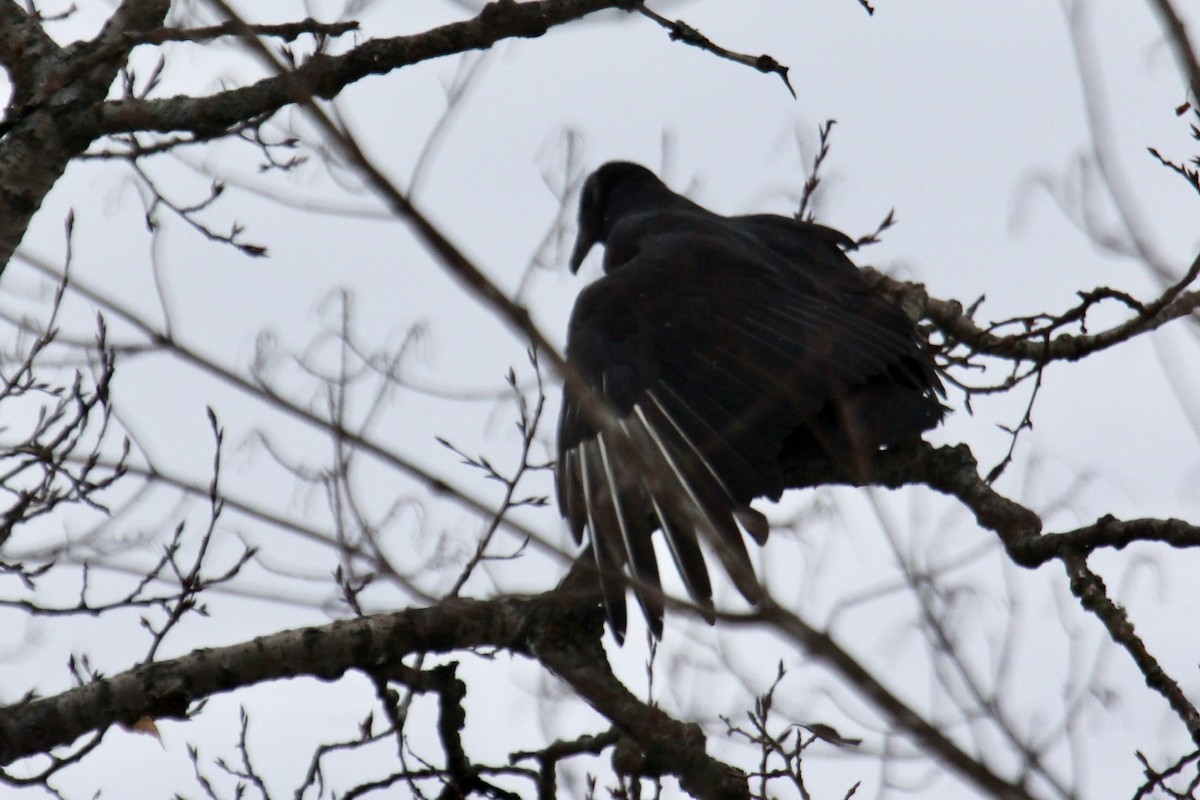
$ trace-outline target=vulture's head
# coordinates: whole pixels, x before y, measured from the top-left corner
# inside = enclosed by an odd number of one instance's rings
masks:
[[[577,239],[570,260],[571,273],[576,273],[592,246],[605,243],[613,225],[626,213],[636,208],[641,202],[670,192],[654,173],[640,165],[628,162],[609,162],[595,171],[584,184],[580,202]]]

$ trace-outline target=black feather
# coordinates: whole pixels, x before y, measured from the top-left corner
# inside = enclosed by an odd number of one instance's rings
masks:
[[[770,529],[764,516],[749,505],[757,497],[779,498],[783,488],[780,460],[834,462],[848,469],[862,469],[874,451],[935,427],[947,411],[938,398],[945,395],[929,350],[904,312],[871,289],[843,252],[853,241],[831,228],[772,215],[721,217],[672,192],[653,173],[637,165],[616,161],[600,168],[586,182],[581,202],[579,236],[570,263],[575,271],[594,244],[605,244],[604,275],[579,294],[568,330],[567,358],[585,386],[617,414],[619,430],[599,432],[571,390],[566,390],[559,425],[556,477],[559,506],[578,542],[588,529],[611,627],[620,640],[625,632],[625,589],[630,583],[655,635],[661,635],[664,605],[651,535],[661,528],[686,589],[705,617],[712,620],[711,584],[700,542],[714,552],[745,597],[753,603],[760,595],[742,531],[762,545]]]

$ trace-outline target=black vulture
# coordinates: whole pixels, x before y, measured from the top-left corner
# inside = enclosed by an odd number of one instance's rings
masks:
[[[754,603],[759,591],[743,538],[743,529],[762,545],[768,534],[767,519],[749,505],[757,496],[778,499],[784,488],[780,461],[833,463],[853,472],[862,469],[876,450],[919,435],[942,420],[944,391],[928,348],[907,314],[870,288],[842,249],[854,244],[845,234],[817,224],[774,215],[722,217],[669,190],[648,168],[614,161],[599,168],[586,181],[581,198],[578,237],[569,265],[575,273],[594,244],[604,243],[603,275],[580,293],[569,323],[566,360],[582,384],[616,416],[616,425],[598,425],[568,381],[559,422],[556,479],[558,504],[578,543],[588,529],[610,627],[620,642],[626,627],[625,590],[630,584],[654,634],[661,637],[664,606],[651,534],[660,528],[689,595],[711,621],[712,589],[700,543],[705,540],[747,599]]]

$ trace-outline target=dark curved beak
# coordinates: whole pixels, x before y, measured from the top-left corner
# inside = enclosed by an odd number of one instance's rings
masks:
[[[575,245],[570,258],[569,265],[571,273],[575,275],[591,249],[599,240],[598,234],[591,226],[581,222],[577,235]]]

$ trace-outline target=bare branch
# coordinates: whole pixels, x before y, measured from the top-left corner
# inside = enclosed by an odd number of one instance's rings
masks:
[[[638,12],[667,29],[672,40],[680,41],[714,54],[722,58],[751,67],[763,73],[771,73],[779,75],[792,97],[797,97],[788,77],[789,69],[768,55],[751,56],[731,51],[714,43],[692,26],[681,20],[671,21],[646,7],[644,2],[637,2],[634,6]]]

